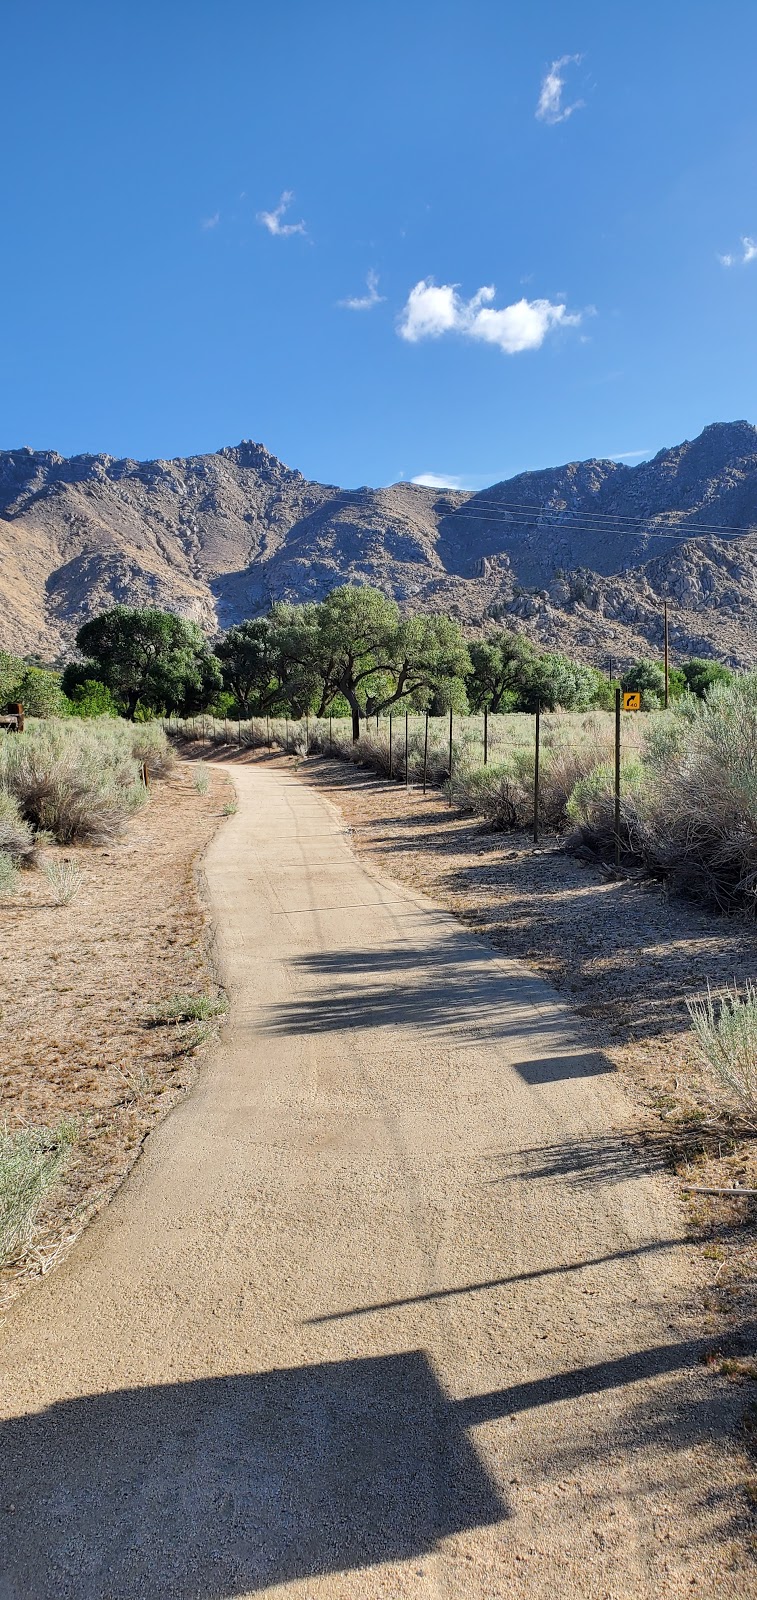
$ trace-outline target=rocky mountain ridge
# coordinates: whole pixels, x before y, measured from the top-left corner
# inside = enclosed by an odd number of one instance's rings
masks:
[[[139,462],[99,454],[65,458],[52,451],[0,451],[0,647],[53,660],[71,648],[75,631],[85,619],[117,601],[164,606],[198,621],[210,633],[267,608],[274,598],[315,599],[341,581],[368,581],[395,595],[401,605],[444,610],[474,629],[495,618],[521,628],[541,644],[599,663],[658,652],[662,635],[662,600],[669,602],[673,643],[681,653],[715,655],[741,666],[754,663],[757,645],[757,429],[747,422],[711,425],[698,436],[633,467],[602,459],[523,474],[474,494],[401,483],[385,488],[348,490],[309,481],[251,440],[206,456]]]

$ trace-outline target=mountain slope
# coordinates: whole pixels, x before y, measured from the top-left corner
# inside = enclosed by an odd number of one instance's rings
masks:
[[[511,620],[545,645],[571,649],[588,660],[625,659],[660,648],[662,597],[669,599],[674,640],[680,649],[751,664],[757,644],[757,428],[741,422],[711,425],[699,436],[634,467],[599,459],[521,475],[474,495],[404,484],[352,491],[308,481],[251,441],[203,457],[140,463],[101,455],[63,458],[52,452],[0,451],[0,647],[54,658],[69,647],[83,620],[116,601],[164,606],[197,620],[209,633],[267,607],[273,598],[317,598],[340,581],[369,581],[394,594],[400,602],[449,611],[473,627],[492,617]]]

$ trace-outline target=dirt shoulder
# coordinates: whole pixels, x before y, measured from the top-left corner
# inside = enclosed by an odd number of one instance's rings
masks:
[[[558,837],[546,837],[535,847],[529,836],[495,833],[449,807],[438,791],[425,795],[338,762],[319,758],[299,763],[298,776],[336,804],[351,830],[356,851],[377,869],[431,896],[510,957],[525,962],[561,992],[594,1031],[597,1043],[629,1082],[639,1116],[627,1136],[690,1183],[757,1185],[757,1143],[713,1122],[705,1102],[684,998],[704,989],[757,977],[757,930],[745,921],[717,917],[683,900],[670,897],[659,884],[606,880],[594,869],[564,854]],[[701,1238],[712,1284],[705,1300],[710,1311],[724,1314],[727,1327],[756,1309],[757,1211],[747,1202],[692,1197],[687,1206],[693,1233]]]
[[[198,792],[191,769],[179,764],[167,779],[153,785],[148,802],[120,837],[104,845],[47,849],[47,860],[75,860],[84,876],[78,893],[70,905],[56,905],[43,871],[24,872],[17,895],[0,906],[3,952],[0,976],[0,1121],[12,1128],[28,1124],[51,1126],[64,1117],[76,1117],[82,1131],[68,1167],[45,1201],[32,1247],[0,1273],[0,1307],[7,1305],[30,1278],[43,1274],[65,1254],[88,1220],[103,1207],[130,1169],[150,1129],[186,1092],[197,1073],[197,1057],[209,1030],[199,1023],[150,1026],[151,1010],[177,994],[215,993],[210,930],[200,891],[197,865],[233,792],[227,776],[214,770],[206,793]]]

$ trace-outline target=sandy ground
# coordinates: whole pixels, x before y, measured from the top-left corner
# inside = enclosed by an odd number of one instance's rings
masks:
[[[4,1325],[0,1380],[0,1593],[4,1600],[206,1600],[262,1594],[307,1600],[451,1599],[622,1600],[757,1595],[747,1457],[732,1443],[744,1396],[702,1363],[694,1257],[672,1182],[622,1142],[633,1111],[618,1073],[546,983],[495,951],[432,901],[357,862],[337,811],[291,774],[261,761],[234,770],[241,803],[210,844],[206,868],[222,972],[232,1000],[230,1023],[191,1096],[152,1135],[130,1178],[60,1268],[13,1305]]]
[[[56,905],[43,872],[22,873],[18,893],[0,906],[0,1123],[55,1125],[62,1116],[77,1118],[81,1135],[68,1170],[44,1204],[31,1248],[0,1272],[0,1308],[31,1279],[55,1266],[87,1221],[105,1204],[133,1163],[150,1128],[184,1094],[196,1075],[195,1057],[206,1031],[196,1026],[151,1027],[152,1009],[175,994],[213,993],[215,987],[209,962],[209,927],[198,891],[197,862],[233,792],[223,772],[210,771],[208,793],[198,793],[190,768],[178,767],[167,779],[153,784],[148,802],[121,836],[100,847],[47,848],[46,858],[75,861],[82,875],[80,890],[70,905]]]

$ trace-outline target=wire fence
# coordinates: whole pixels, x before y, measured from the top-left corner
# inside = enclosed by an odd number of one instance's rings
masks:
[[[296,719],[266,716],[237,720],[200,715],[191,719],[164,718],[164,728],[174,738],[212,749],[280,751],[298,757],[318,756],[333,757],[371,768],[379,775],[416,789],[442,788],[449,802],[488,816],[499,803],[501,825],[532,826],[535,841],[542,826],[555,826],[564,821],[567,802],[574,786],[600,769],[608,772],[615,793],[617,834],[620,838],[620,800],[623,766],[643,752],[645,727],[654,713],[623,712],[618,704],[615,712],[567,712],[448,714],[440,717],[402,712],[361,719],[360,737],[353,741],[351,719],[331,716]]]

